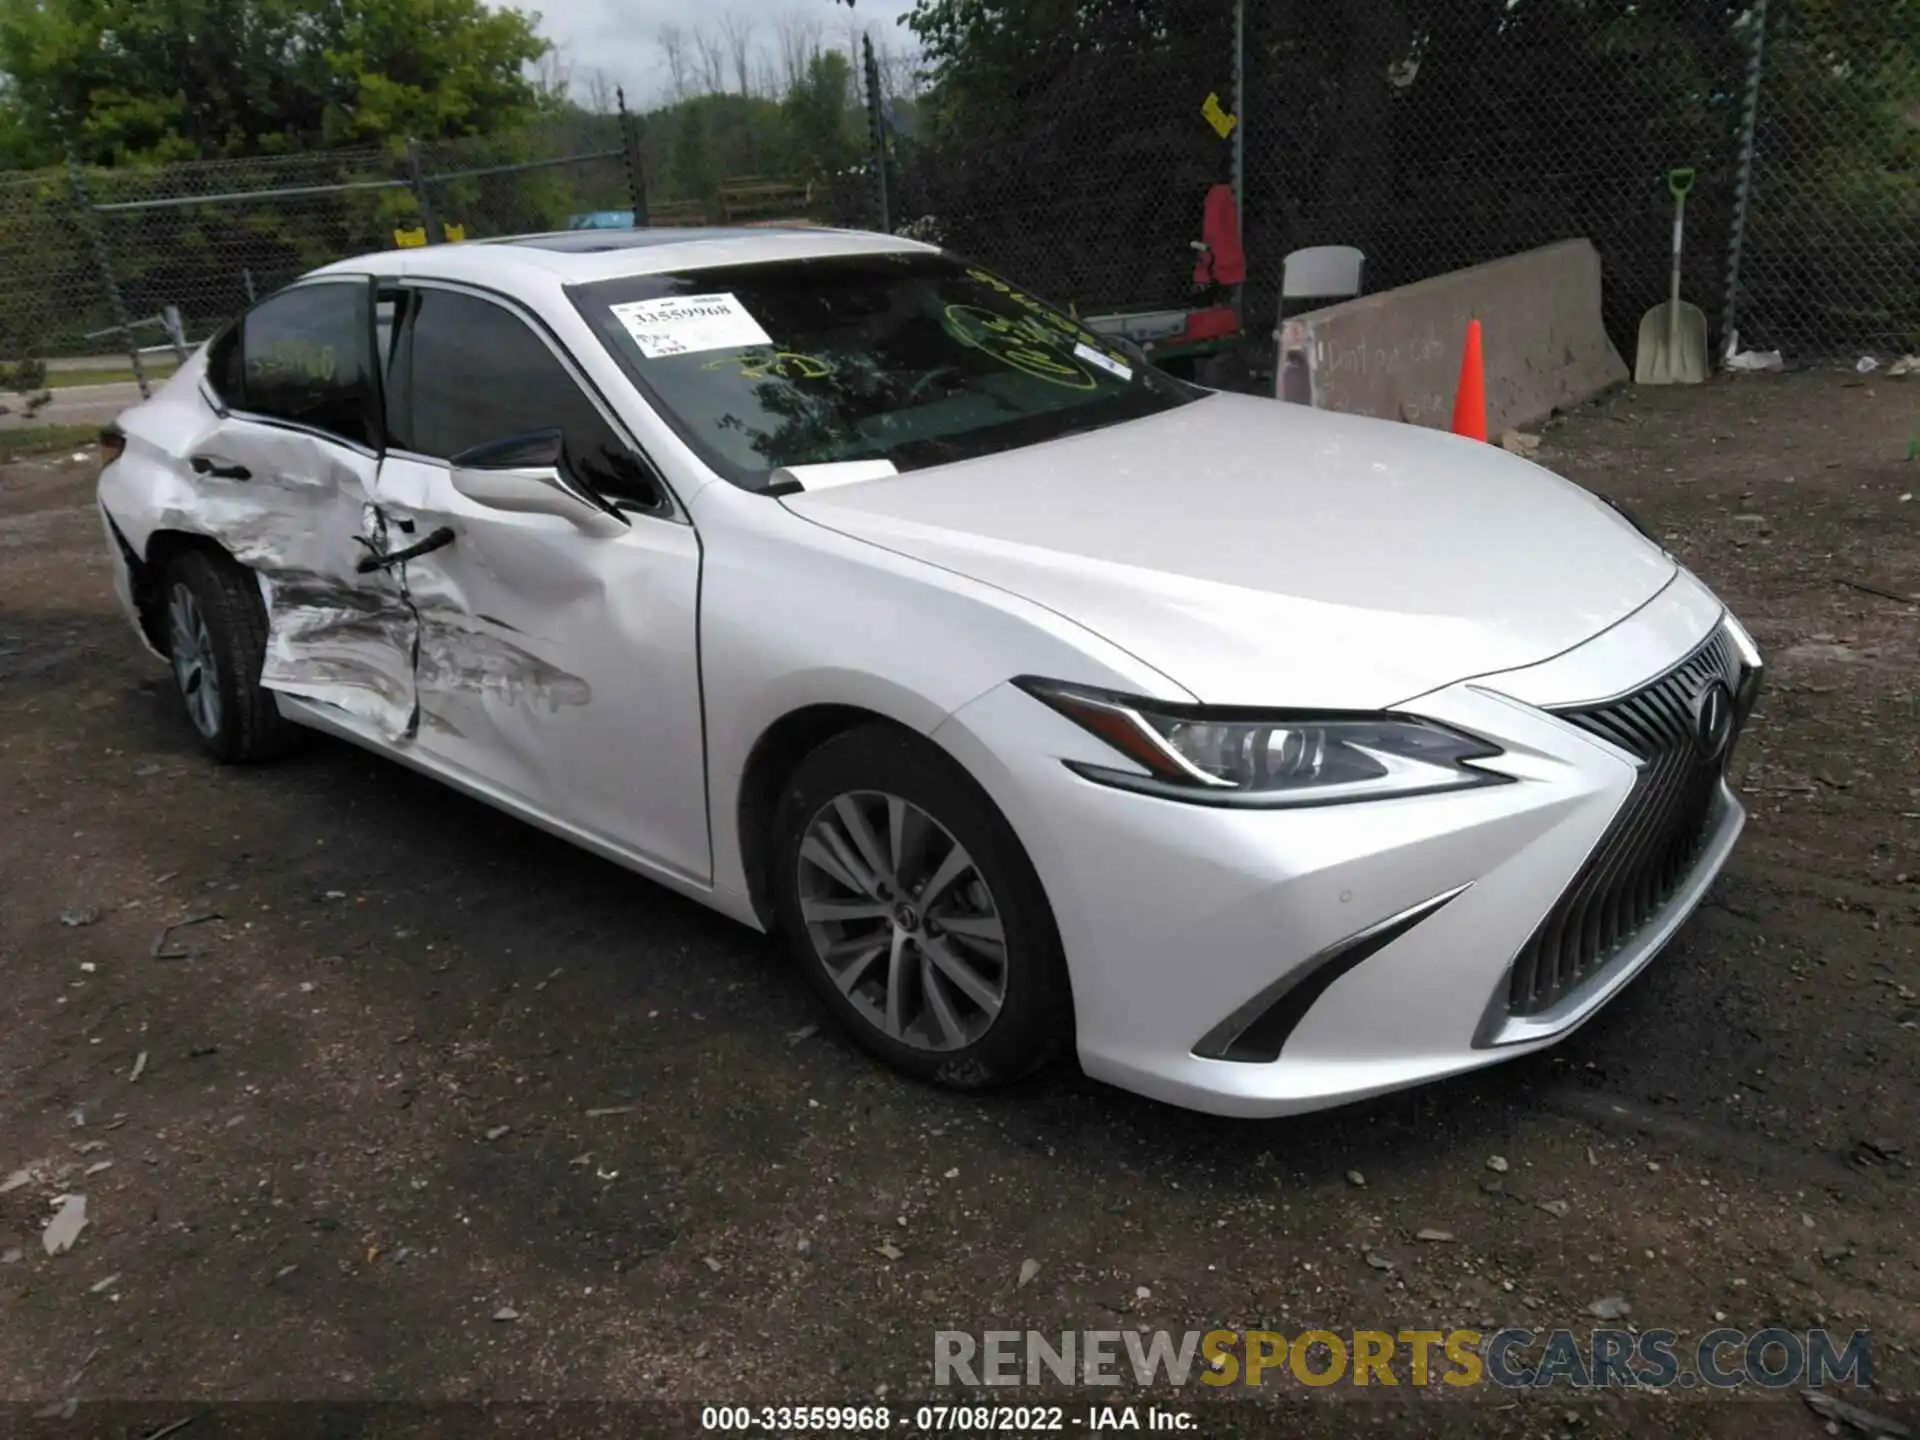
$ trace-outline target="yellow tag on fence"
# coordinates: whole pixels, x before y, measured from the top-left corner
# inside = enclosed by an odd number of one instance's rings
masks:
[[[1220,103],[1217,93],[1210,93],[1203,104],[1202,111],[1203,117],[1222,139],[1228,138],[1237,123],[1237,118],[1224,110]]]
[[[397,229],[393,231],[394,240],[397,247],[404,248],[424,247],[427,243],[427,235],[424,227],[417,227],[410,230]]]

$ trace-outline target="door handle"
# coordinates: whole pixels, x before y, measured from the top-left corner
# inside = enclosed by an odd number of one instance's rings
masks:
[[[243,465],[229,463],[204,455],[196,455],[190,460],[191,467],[196,474],[210,478],[246,481],[252,478],[251,471]]]
[[[356,562],[356,573],[365,574],[394,566],[453,544],[457,533],[450,527],[442,526],[421,540],[400,550],[364,556]]]

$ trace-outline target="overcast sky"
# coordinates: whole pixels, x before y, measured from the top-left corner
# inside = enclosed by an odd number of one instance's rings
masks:
[[[662,26],[677,25],[688,32],[703,24],[717,34],[721,17],[730,14],[753,25],[758,45],[771,58],[782,18],[795,15],[820,22],[825,43],[845,49],[850,29],[856,36],[860,27],[872,28],[877,46],[883,39],[897,52],[911,49],[911,34],[895,22],[912,7],[912,0],[858,0],[854,10],[835,0],[593,0],[518,0],[517,7],[541,14],[540,31],[555,44],[574,72],[576,89],[584,72],[600,70],[614,83],[625,85],[630,103],[641,106],[659,103],[668,92],[667,71],[657,39]]]

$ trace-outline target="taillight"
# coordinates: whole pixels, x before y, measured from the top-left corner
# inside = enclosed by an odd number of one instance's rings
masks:
[[[103,468],[118,459],[123,454],[126,447],[126,436],[116,423],[106,427],[101,431],[98,442],[101,452]]]

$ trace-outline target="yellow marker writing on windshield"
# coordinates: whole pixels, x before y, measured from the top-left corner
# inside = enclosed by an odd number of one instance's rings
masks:
[[[989,272],[977,269],[968,269],[967,276],[986,285],[1030,311],[1035,319],[1070,338],[1101,352],[1117,364],[1130,368],[1133,362],[1127,355],[1110,346],[1098,334],[1015,289]]]
[[[1046,330],[1029,319],[1016,320],[970,306],[953,304],[946,307],[943,324],[956,339],[995,358],[1007,366],[1047,382],[1075,389],[1095,389],[1098,382],[1086,368],[1050,347],[1051,339]]]
[[[816,380],[826,378],[834,373],[834,366],[820,357],[794,352],[777,351],[770,354],[750,354],[711,360],[701,367],[703,371],[712,372],[736,365],[739,376],[749,379],[779,378]]]

